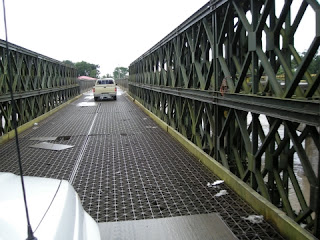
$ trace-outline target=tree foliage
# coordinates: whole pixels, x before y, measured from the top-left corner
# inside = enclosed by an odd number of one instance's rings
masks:
[[[310,64],[308,68],[309,73],[312,74],[317,74],[320,68],[320,56],[318,51],[317,55],[315,55]],[[304,58],[306,54],[306,52],[303,52],[301,58]]]
[[[100,73],[99,69],[100,67],[99,65],[93,64],[83,61],[75,63],[75,66],[77,70],[78,74],[78,76],[88,76],[94,78],[98,78]]]
[[[308,72],[311,74],[316,74],[319,72],[320,66],[320,56],[318,52],[313,58],[309,66],[308,67]],[[299,65],[293,57],[292,56],[291,63],[291,68],[292,72],[298,71],[297,70],[298,68],[300,64]],[[277,73],[279,75],[284,74],[284,71],[281,65]],[[299,54],[300,56],[300,58],[303,62],[304,57],[306,56],[306,52],[302,52],[303,53]]]
[[[75,67],[77,70],[78,76],[88,76],[94,78],[99,78],[100,71],[99,70],[100,66],[98,65],[89,63],[84,61],[73,63],[73,62],[69,60],[65,60],[61,62],[69,66]]]
[[[68,60],[65,60],[61,62],[68,66],[75,67],[75,65],[72,61]]]
[[[128,72],[128,68],[124,67],[116,67],[113,73],[114,78],[117,79],[125,78]]]
[[[103,74],[102,78],[112,78],[114,77],[110,74],[108,73],[104,75]]]

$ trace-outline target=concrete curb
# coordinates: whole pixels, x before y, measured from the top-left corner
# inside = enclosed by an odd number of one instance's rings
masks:
[[[239,178],[210,156],[204,152],[181,134],[168,125],[147,109],[139,102],[135,99],[133,99],[127,92],[127,96],[134,102],[164,130],[166,131],[185,147],[190,152],[206,166],[216,175],[220,178],[225,181],[225,183],[252,207],[256,211],[260,214],[263,215],[266,220],[274,225],[284,238],[297,240],[306,239],[317,239],[316,237],[304,229],[282,211],[252,189]]]
[[[22,125],[17,128],[18,134],[19,134],[30,128],[35,124],[33,123],[37,123],[45,119],[58,111],[68,105],[74,101],[78,99],[83,95],[81,94],[62,104],[46,113]],[[0,145],[14,138],[15,136],[15,131],[13,130],[9,132],[0,137]]]

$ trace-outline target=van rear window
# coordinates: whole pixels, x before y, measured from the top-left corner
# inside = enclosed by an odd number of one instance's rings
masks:
[[[97,83],[100,84],[114,84],[114,81],[112,80],[98,80]]]

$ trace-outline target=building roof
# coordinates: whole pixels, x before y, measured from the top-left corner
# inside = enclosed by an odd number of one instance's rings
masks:
[[[78,79],[81,80],[94,80],[95,82],[96,78],[94,78],[86,76],[79,76]]]

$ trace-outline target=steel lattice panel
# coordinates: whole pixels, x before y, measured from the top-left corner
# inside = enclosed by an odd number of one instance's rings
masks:
[[[8,43],[10,49],[6,52],[6,42],[0,39],[0,117],[1,121],[0,130],[0,137],[13,130],[13,125],[11,121],[13,112],[13,106],[11,102],[9,83],[12,89],[16,105],[17,121],[18,127],[66,102],[79,94],[80,88],[76,81],[77,73],[75,68],[66,65],[58,61],[13,44]],[[9,67],[11,67],[10,71],[12,79],[9,79]]]
[[[158,117],[182,134],[269,201],[282,210],[291,218],[317,237],[320,237],[319,184],[319,153],[320,147],[319,122],[320,71],[317,63],[319,58],[320,34],[319,1],[315,0],[306,1],[244,0],[218,0],[210,1],[149,50],[132,62],[129,68],[129,82],[121,81],[122,86],[128,85],[130,95]],[[300,32],[306,21],[316,26],[308,30],[308,42],[304,33]],[[307,188],[299,181],[300,175],[298,167],[307,180]],[[303,47],[307,50],[302,50],[299,39],[303,39]],[[315,17],[311,20],[306,20],[311,15]]]

